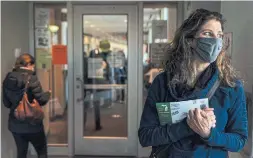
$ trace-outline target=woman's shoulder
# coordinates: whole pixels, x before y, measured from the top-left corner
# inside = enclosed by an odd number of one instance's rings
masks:
[[[153,82],[162,82],[166,80],[167,79],[167,75],[166,71],[162,71],[158,72],[158,73],[154,79]]]
[[[22,73],[18,72],[14,72],[16,71],[12,72],[9,72],[6,76],[3,82],[3,86],[6,88],[14,90],[16,90],[24,88],[24,83],[25,77]]]
[[[154,79],[152,83],[150,88],[153,89],[157,89],[166,88],[167,86],[167,72],[165,71],[161,71]]]
[[[30,80],[29,81],[30,83],[29,84],[31,88],[36,88],[40,86],[40,82],[37,76],[35,75],[30,75]]]
[[[243,92],[244,92],[244,84],[242,80],[237,79],[237,80],[234,81],[234,86],[226,86],[224,87],[230,91],[230,94],[237,94]]]
[[[244,86],[243,81],[239,80],[236,80],[235,82],[235,86],[233,87],[232,94],[236,95],[237,96],[242,95],[240,94],[245,94]]]
[[[244,85],[242,80],[235,80],[234,85],[235,86],[230,87],[232,86],[223,86],[225,85],[221,86],[222,93],[223,92],[225,92],[228,97],[230,98],[231,102],[235,102],[238,99],[243,99],[245,98],[245,94]]]

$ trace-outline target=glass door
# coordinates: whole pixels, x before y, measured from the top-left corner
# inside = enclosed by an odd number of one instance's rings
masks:
[[[75,101],[74,108],[74,122],[75,126],[74,130],[75,140],[75,155],[92,155],[115,156],[136,156],[138,147],[137,130],[138,126],[137,111],[137,61],[138,56],[137,45],[137,7],[133,5],[115,6],[114,5],[84,6],[78,5],[74,7],[74,19],[73,23],[74,35],[74,97]]]

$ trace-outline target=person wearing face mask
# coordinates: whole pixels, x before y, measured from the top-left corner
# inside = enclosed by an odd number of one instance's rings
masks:
[[[238,152],[243,148],[248,138],[248,125],[245,96],[242,82],[230,63],[230,59],[226,54],[227,45],[223,45],[224,18],[219,12],[213,12],[203,9],[196,9],[183,23],[176,33],[166,52],[167,59],[164,65],[164,71],[156,77],[150,87],[143,111],[138,132],[139,139],[140,143],[143,147],[152,146],[151,158],[177,158],[181,157],[188,158],[228,158],[228,151],[233,152]],[[159,121],[158,113],[156,107],[156,103],[167,102],[175,102],[206,98],[213,86],[217,86],[211,98],[209,98],[209,108],[199,109],[192,109],[188,112],[187,117],[178,123],[161,125]]]
[[[17,158],[26,158],[27,156],[28,147],[29,141],[33,145],[37,153],[39,158],[47,158],[47,144],[46,137],[44,131],[44,126],[42,121],[35,124],[31,124],[30,122],[18,120],[14,115],[14,112],[23,96],[26,83],[28,83],[27,94],[29,102],[32,103],[34,99],[42,106],[46,105],[50,98],[51,92],[44,92],[40,83],[40,82],[35,74],[34,68],[35,66],[35,59],[29,54],[23,54],[17,58],[13,71],[8,73],[3,81],[3,85],[2,89],[3,95],[2,97],[4,106],[10,109],[8,124],[8,129],[12,132],[17,148]],[[28,77],[30,79],[28,82]]]

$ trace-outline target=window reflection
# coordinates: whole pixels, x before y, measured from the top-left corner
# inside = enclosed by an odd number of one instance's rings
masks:
[[[83,78],[85,85],[85,91],[86,95],[84,100],[84,116],[83,121],[84,125],[83,134],[86,137],[127,137],[127,94],[127,62],[128,48],[127,35],[128,29],[127,24],[128,24],[126,15],[83,15],[83,73],[84,74]]]
[[[67,12],[66,5],[59,4],[55,5],[51,4],[36,4],[34,12],[35,30],[35,46],[36,68],[36,72],[42,85],[44,90],[52,90],[52,98],[46,106],[44,106],[45,117],[44,122],[47,139],[49,145],[67,145],[67,119],[68,107],[67,103],[68,99],[67,90],[68,86],[67,79],[68,72],[67,63],[67,22],[66,18]]]
[[[144,96],[143,97],[143,101],[145,102],[147,96],[147,92],[154,79],[162,70],[162,63],[165,55],[164,50],[168,44],[173,38],[177,25],[177,10],[176,6],[170,5],[171,6],[160,4],[162,5],[156,5],[156,7],[150,6],[144,4],[144,8],[143,13],[144,11],[143,32],[143,82],[144,86],[143,92]]]

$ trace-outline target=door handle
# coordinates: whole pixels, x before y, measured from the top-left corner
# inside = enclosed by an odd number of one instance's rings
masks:
[[[81,98],[77,98],[77,100],[75,101],[79,102],[83,101],[85,97],[84,90],[85,92],[84,87],[84,83],[82,79],[80,78],[82,77],[78,77],[77,76],[76,81],[79,82],[80,86],[77,85],[76,87],[78,90],[81,86]]]

